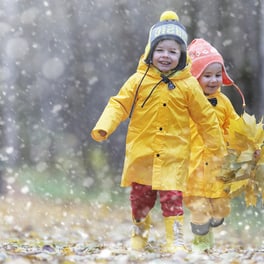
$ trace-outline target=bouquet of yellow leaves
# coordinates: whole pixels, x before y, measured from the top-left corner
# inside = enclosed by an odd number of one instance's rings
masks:
[[[250,115],[245,112],[238,120],[232,120],[229,127],[228,144],[228,155],[226,156],[222,166],[221,175],[219,178],[225,182],[225,191],[228,192],[230,197],[234,197],[240,195],[243,191],[245,194],[245,201],[247,206],[252,205],[256,206],[258,196],[260,195],[264,202],[264,154],[261,150],[264,145],[264,132],[262,119],[259,123],[257,123],[254,115]]]

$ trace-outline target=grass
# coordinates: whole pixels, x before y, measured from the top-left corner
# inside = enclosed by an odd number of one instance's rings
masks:
[[[95,200],[104,203],[118,203],[123,201],[124,197],[126,197],[127,188],[122,188],[117,184],[100,184],[100,181],[96,186],[96,180],[92,185],[88,187],[83,184],[86,179],[78,176],[72,177],[68,175],[63,171],[56,168],[50,168],[42,171],[38,171],[34,168],[28,167],[26,168],[20,169],[15,173],[16,177],[15,183],[16,187],[21,193],[26,194],[30,194],[39,196],[41,198],[57,200],[55,199],[66,201],[91,201]],[[106,181],[105,178],[101,180]]]

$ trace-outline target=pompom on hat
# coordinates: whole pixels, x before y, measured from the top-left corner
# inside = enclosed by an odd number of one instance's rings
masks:
[[[242,98],[243,103],[243,107],[245,107],[245,100],[243,94],[240,89],[234,82],[227,73],[225,67],[223,58],[216,48],[215,48],[209,43],[205,40],[200,38],[197,38],[192,41],[187,48],[188,55],[190,56],[192,63],[191,67],[191,71],[192,75],[198,79],[204,71],[208,65],[209,66],[212,63],[220,63],[222,66],[222,73],[223,85],[227,86],[231,86],[232,85],[237,89],[240,94]]]
[[[187,33],[184,26],[179,22],[179,18],[177,14],[173,11],[164,11],[160,17],[160,21],[152,26],[149,32],[149,36],[147,45],[145,49],[144,58],[145,62],[148,64],[152,63],[152,58],[155,46],[157,45],[159,41],[167,39],[172,39],[178,42],[182,47],[183,53],[182,64],[182,68],[184,68],[186,64],[186,53],[188,37]]]

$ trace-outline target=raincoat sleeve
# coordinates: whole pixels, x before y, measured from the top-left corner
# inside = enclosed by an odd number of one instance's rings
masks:
[[[117,95],[110,97],[109,101],[99,119],[94,127],[91,132],[91,137],[96,141],[100,142],[107,139],[117,128],[121,122],[127,119],[133,102],[134,97],[134,93],[136,85],[136,80],[135,75],[132,75],[125,83],[120,90]],[[106,134],[104,137],[99,134],[100,129],[106,132]]]
[[[231,102],[226,96],[222,94],[224,100],[223,105],[224,103],[225,113],[225,120],[223,120],[222,128],[224,133],[225,141],[227,140],[226,138],[228,134],[228,129],[230,125],[230,120],[238,120],[240,117],[236,112]]]

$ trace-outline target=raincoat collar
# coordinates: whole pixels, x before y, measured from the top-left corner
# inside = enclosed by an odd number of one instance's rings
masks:
[[[175,88],[176,87],[174,83],[175,81],[188,78],[192,76],[191,72],[190,71],[191,65],[191,61],[188,55],[187,56],[187,60],[185,68],[181,70],[173,72],[167,73],[167,75],[166,75],[160,71],[151,64],[147,64],[144,59],[144,53],[140,58],[137,69],[137,73],[140,73],[144,76],[142,76],[135,93],[131,109],[130,110],[129,118],[131,118],[133,113],[137,96],[141,86],[144,81],[145,77],[147,76],[151,78],[156,81],[156,83],[151,90],[149,94],[144,101],[142,105],[143,108],[145,104],[151,96],[154,91],[158,85],[162,82],[164,82],[168,84],[168,88],[171,90]]]
[[[206,96],[208,99],[216,97],[221,93],[221,87],[219,87],[213,94],[207,95]]]

